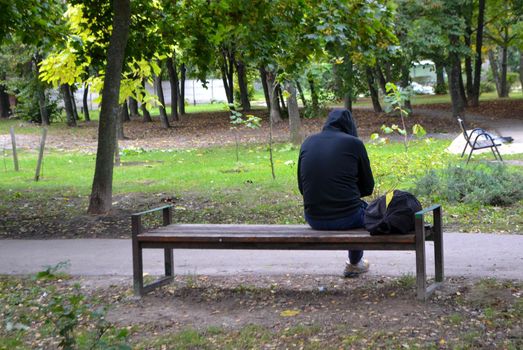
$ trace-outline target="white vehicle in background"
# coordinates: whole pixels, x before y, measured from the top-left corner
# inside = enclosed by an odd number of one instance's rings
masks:
[[[415,94],[433,95],[435,94],[434,89],[432,86],[424,85],[422,85],[416,82],[412,82],[411,84],[412,90]]]

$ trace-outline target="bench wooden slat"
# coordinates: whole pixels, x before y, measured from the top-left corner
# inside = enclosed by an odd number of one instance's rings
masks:
[[[316,231],[305,225],[242,225],[208,224],[204,225],[192,224],[171,224],[138,235],[137,239],[141,242],[154,242],[187,243],[199,242],[212,244],[229,243],[271,243],[275,245],[289,243],[361,243],[394,243],[413,244],[415,240],[415,234],[401,235],[371,236],[366,230],[335,231]]]

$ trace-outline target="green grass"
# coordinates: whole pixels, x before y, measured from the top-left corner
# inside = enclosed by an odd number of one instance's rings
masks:
[[[438,104],[451,103],[450,95],[446,94],[447,95],[414,95],[411,100],[413,105],[434,104]],[[372,103],[370,98],[359,98],[353,107],[372,107]],[[481,94],[480,101],[485,101],[498,100],[499,98],[495,92]],[[523,99],[523,94],[520,92],[511,92],[509,99],[514,99],[516,100]]]
[[[115,168],[113,193],[117,196],[132,193],[145,193],[152,199],[159,195],[182,198],[186,202],[176,205],[178,219],[187,222],[239,222],[294,223],[303,222],[301,196],[297,188],[296,171],[298,149],[288,144],[277,144],[274,153],[276,180],[272,180],[267,148],[265,145],[249,145],[240,147],[240,163],[236,162],[234,147],[222,147],[198,149],[153,151],[133,150],[124,150],[121,156],[122,166]],[[9,210],[12,201],[29,200],[46,203],[59,197],[67,203],[68,198],[86,197],[90,192],[95,164],[95,154],[52,151],[45,154],[42,179],[38,182],[33,181],[37,157],[34,152],[20,152],[20,172],[12,170],[12,162],[8,155],[4,155],[4,163],[0,171],[0,192],[5,199],[0,205],[0,210]],[[431,169],[445,168],[450,163],[462,161],[457,156],[448,154],[444,150],[450,142],[446,140],[414,141],[406,155],[402,143],[394,142],[386,145],[368,144],[367,147],[376,183],[374,194],[368,201],[392,189],[412,189],[417,179]],[[444,223],[457,230],[490,232],[494,231],[511,232],[521,232],[523,208],[522,202],[510,207],[486,207],[475,204],[454,204],[442,203],[445,208]],[[85,209],[70,207],[71,214]],[[421,198],[423,205],[431,204],[425,199]],[[479,158],[490,159],[486,154]],[[196,208],[191,202],[199,204]]]
[[[140,150],[124,150],[121,155],[122,166],[114,168],[114,193],[143,192],[154,193],[164,191],[180,190],[206,193],[228,192],[242,189],[248,186],[255,188],[262,187],[271,191],[297,194],[296,175],[296,163],[298,155],[298,149],[287,144],[280,144],[275,146],[274,156],[276,169],[276,181],[272,181],[268,153],[266,145],[254,145],[240,147],[240,162],[236,163],[234,147],[228,147],[179,150],[148,151]],[[0,179],[0,188],[16,191],[30,191],[37,190],[62,191],[66,190],[83,195],[89,193],[95,162],[95,154],[75,153],[53,151],[47,152],[44,159],[42,181],[33,182],[37,156],[34,152],[19,152],[21,172],[12,171],[11,159],[7,156],[3,157],[6,163],[2,170],[3,175]],[[386,190],[398,186],[408,186],[417,174],[421,174],[427,169],[445,165],[447,161],[456,158],[441,151],[448,145],[448,141],[437,140],[429,143],[423,142],[412,143],[410,154],[406,157],[403,152],[403,145],[399,143],[392,143],[388,145],[368,145],[368,151],[380,189]]]

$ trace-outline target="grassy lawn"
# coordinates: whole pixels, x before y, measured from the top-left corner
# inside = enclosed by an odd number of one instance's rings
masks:
[[[240,162],[236,162],[234,147],[155,151],[133,150],[124,150],[121,155],[122,166],[114,168],[114,194],[118,196],[135,193],[144,193],[151,197],[162,194],[176,198],[189,198],[193,201],[207,204],[203,206],[192,206],[182,200],[176,207],[178,220],[184,222],[303,223],[301,197],[297,188],[296,173],[297,149],[288,144],[277,144],[274,153],[276,179],[272,180],[267,148],[264,144],[240,147]],[[36,158],[36,153],[21,152],[20,157],[20,172],[15,172],[6,165],[0,178],[0,191],[7,200],[0,204],[0,210],[8,210],[11,205],[9,199],[20,199],[45,203],[54,198],[85,197],[90,193],[95,159],[95,154],[51,151],[45,155],[42,180],[38,182],[33,181]],[[407,155],[403,149],[403,144],[394,142],[387,145],[371,144],[367,146],[376,182],[374,195],[370,200],[392,189],[412,189],[417,179],[432,169],[444,169],[450,164],[459,163],[458,157],[444,152],[450,141],[444,140],[413,142]],[[443,202],[445,209],[444,223],[455,229],[489,232],[495,231],[510,232],[521,232],[523,206],[520,200],[519,204],[507,207],[494,207],[471,203],[450,204]],[[421,198],[424,205],[428,205],[431,199]],[[86,208],[69,208],[80,212]],[[478,158],[490,159],[488,154]],[[522,155],[513,157],[522,160]]]
[[[435,104],[451,103],[450,95],[446,94],[447,95],[414,95],[411,100],[412,105]],[[480,101],[486,101],[497,100],[499,99],[496,92],[490,92],[481,94]],[[361,98],[353,105],[356,107],[372,107],[372,103],[370,98]],[[515,100],[523,99],[523,94],[520,92],[511,92],[509,99],[517,99]]]

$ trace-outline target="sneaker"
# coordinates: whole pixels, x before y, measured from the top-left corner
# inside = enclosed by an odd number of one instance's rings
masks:
[[[353,278],[358,276],[369,271],[369,266],[370,266],[369,262],[365,259],[361,259],[357,264],[352,264],[348,261],[347,260],[343,275],[346,278]]]

